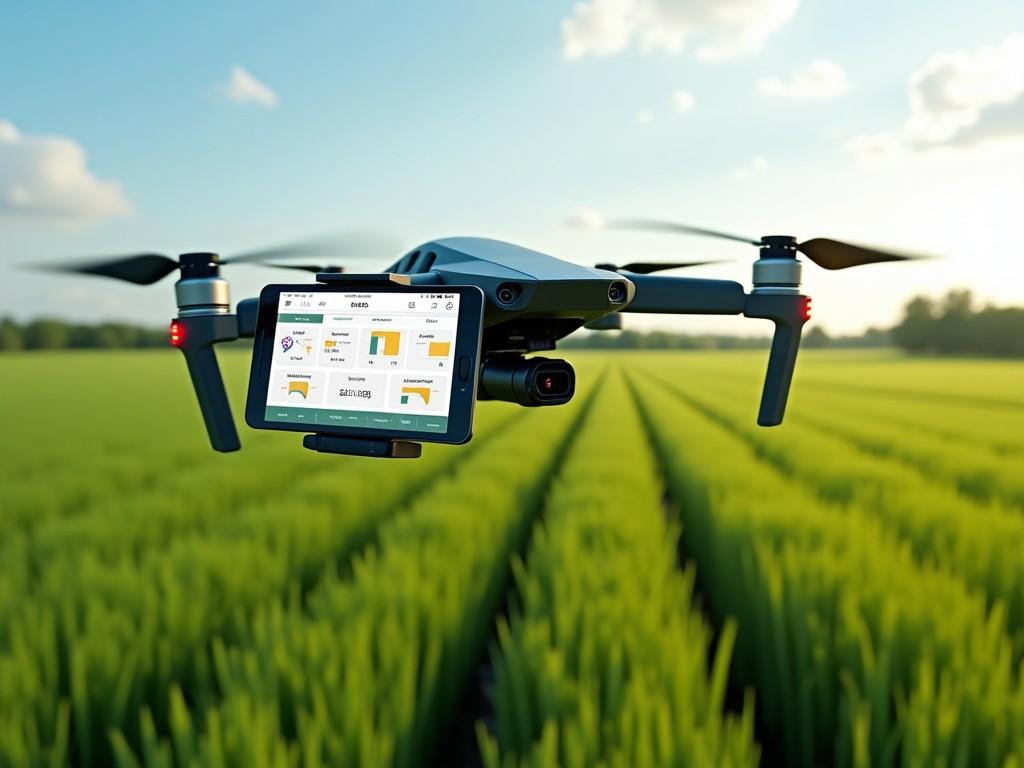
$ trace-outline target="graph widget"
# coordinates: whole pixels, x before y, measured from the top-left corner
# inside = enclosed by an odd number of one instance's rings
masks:
[[[409,375],[394,376],[388,404],[397,411],[430,412],[441,412],[447,408],[449,378],[442,376],[436,376],[415,374]]]
[[[369,354],[372,356],[384,356],[391,357],[398,356],[400,350],[401,332],[388,330],[371,330],[369,342]]]
[[[417,331],[411,334],[411,352],[407,364],[408,368],[436,371],[450,371],[454,354],[454,342],[450,331],[432,330]]]
[[[399,329],[371,328],[364,334],[361,346],[363,353],[360,357],[359,367],[377,370],[395,370],[403,367],[404,347],[405,332]]]
[[[272,382],[268,400],[275,403],[299,406],[307,406],[322,403],[324,396],[324,373],[317,371],[293,370],[282,369],[275,372]]]
[[[316,364],[316,354],[319,344],[319,325],[301,322],[294,323],[278,323],[275,347],[275,365],[310,367]]]
[[[319,366],[337,368],[351,368],[355,366],[358,346],[359,330],[355,328],[340,328],[324,327],[320,344]]]

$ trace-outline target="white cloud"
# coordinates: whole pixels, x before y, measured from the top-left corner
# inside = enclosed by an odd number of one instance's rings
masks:
[[[653,110],[648,109],[644,109],[637,112],[634,117],[635,122],[641,125],[646,125],[651,123],[654,121],[655,117]]]
[[[572,14],[562,21],[563,54],[566,59],[574,60],[589,56],[607,56],[619,53],[634,45],[644,52],[664,51],[671,55],[679,54],[692,39],[698,41],[697,57],[707,59],[725,59],[755,52],[761,48],[765,40],[792,17],[800,0],[582,0],[574,5]]]
[[[605,225],[605,218],[598,212],[591,208],[581,206],[576,208],[568,215],[564,221],[565,226],[571,229],[580,230],[595,230],[602,229]]]
[[[757,84],[757,89],[762,95],[793,100],[821,100],[835,98],[847,92],[850,86],[846,73],[841,66],[827,59],[818,59],[804,66],[793,69],[786,78],[776,76],[761,78]]]
[[[222,88],[222,93],[228,99],[239,104],[253,104],[265,108],[274,108],[278,102],[278,96],[272,89],[256,78],[244,67],[236,65],[232,68],[228,82]]]
[[[678,113],[684,113],[693,109],[696,103],[695,96],[689,91],[682,89],[678,89],[673,92],[671,97],[673,105]]]
[[[910,140],[920,144],[951,143],[970,143],[999,135],[1015,134],[1024,135],[1024,34],[1013,34],[997,45],[984,47],[972,53],[960,51],[938,53],[910,78],[911,113],[906,128]],[[1023,119],[1013,121],[1014,115]]]
[[[127,214],[131,208],[118,183],[96,179],[86,166],[86,154],[79,144],[67,137],[22,135],[12,123],[0,119],[0,217],[27,218],[60,222],[75,222]]]
[[[997,45],[983,47],[973,52],[939,52],[909,77],[910,114],[902,127],[890,132],[855,137],[846,144],[847,148],[866,160],[878,159],[876,150],[883,142],[896,151],[924,151],[945,147],[964,148],[992,142],[1024,138],[1024,35],[1016,32]]]
[[[747,164],[733,170],[732,175],[734,178],[742,180],[764,173],[770,166],[766,159],[762,157],[755,157]]]

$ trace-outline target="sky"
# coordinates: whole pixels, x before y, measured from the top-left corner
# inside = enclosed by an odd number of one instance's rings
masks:
[[[909,296],[970,287],[983,303],[1024,304],[1024,5],[1019,0],[862,2],[779,0],[601,0],[489,3],[439,1],[431,3],[8,3],[0,22],[0,310],[21,320],[44,315],[82,320],[125,319],[158,326],[174,315],[172,278],[149,288],[31,271],[25,266],[100,254],[210,250],[225,253],[357,228],[389,232],[410,248],[439,236],[492,236],[581,263],[667,259],[724,260],[685,274],[749,281],[754,248],[691,237],[611,231],[604,224],[619,217],[663,218],[751,235],[825,236],[938,254],[942,259],[829,272],[807,264],[804,289],[814,297],[815,321],[834,334],[894,323]],[[761,335],[763,321],[716,317],[627,317],[627,327]],[[235,300],[254,294],[267,282],[292,281],[296,273],[240,265],[230,272]]]

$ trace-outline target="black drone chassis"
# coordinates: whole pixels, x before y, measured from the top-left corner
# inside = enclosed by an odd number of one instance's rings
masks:
[[[753,270],[753,290],[749,293],[734,281],[643,274],[623,268],[591,268],[551,257],[513,244],[480,238],[449,238],[428,242],[399,259],[382,273],[369,275],[318,273],[318,282],[366,284],[394,281],[416,286],[476,285],[485,295],[481,367],[492,357],[554,349],[559,340],[582,327],[605,329],[621,327],[619,313],[735,315],[772,320],[775,327],[757,421],[763,427],[782,423],[804,323],[809,319],[810,298],[800,293],[801,265],[791,238],[765,238]],[[232,313],[227,282],[220,274],[220,258],[211,252],[181,255],[181,278],[175,285],[179,313],[171,327],[172,343],[183,351],[212,447],[221,453],[239,450],[240,444],[213,345],[255,335],[258,299],[244,299]],[[305,435],[304,446],[323,452],[392,457],[418,457],[419,445],[398,440],[344,438],[324,435]]]

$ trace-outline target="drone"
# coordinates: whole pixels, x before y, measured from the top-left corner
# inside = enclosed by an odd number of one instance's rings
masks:
[[[568,361],[526,355],[554,350],[558,342],[576,331],[621,329],[622,314],[742,315],[775,323],[756,422],[762,427],[777,426],[783,422],[803,327],[811,318],[812,298],[801,292],[803,258],[828,270],[922,258],[915,254],[876,249],[825,238],[799,241],[793,236],[774,235],[752,238],[668,221],[631,219],[611,222],[613,228],[721,238],[757,247],[749,293],[735,281],[662,275],[657,273],[715,262],[637,262],[583,266],[507,242],[477,237],[452,237],[429,241],[411,250],[378,273],[350,274],[340,265],[286,263],[283,259],[325,254],[351,261],[364,250],[365,238],[303,243],[224,257],[212,252],[185,253],[175,258],[151,252],[48,266],[53,270],[106,277],[140,285],[151,285],[176,272],[177,315],[170,324],[170,344],[182,350],[212,448],[225,453],[241,447],[214,348],[219,343],[255,338],[246,421],[256,427],[306,432],[303,445],[320,452],[389,457],[418,457],[421,441],[462,442],[469,439],[473,400],[505,400],[529,407],[568,403],[575,390],[575,374]],[[314,272],[318,283],[293,286],[267,286],[260,298],[245,298],[232,309],[228,282],[220,270],[240,262]],[[290,399],[322,398],[325,408],[293,408],[282,399],[285,388]],[[324,312],[284,313],[293,300],[303,307],[315,299]],[[355,325],[395,323],[395,330],[359,329]],[[349,403],[376,401],[375,408],[353,409]],[[419,415],[401,415],[411,402],[420,407]],[[403,317],[418,325],[411,331],[401,328]]]

